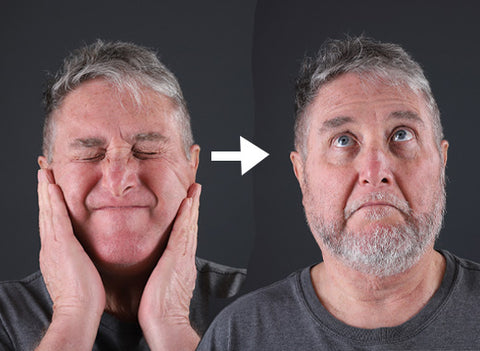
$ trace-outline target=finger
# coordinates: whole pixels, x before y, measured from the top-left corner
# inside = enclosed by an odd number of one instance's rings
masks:
[[[201,190],[201,186],[195,183],[190,187],[186,197],[182,202],[179,208],[167,245],[167,250],[183,255],[194,256],[196,249],[197,227],[198,216],[199,198]]]
[[[48,193],[48,186],[49,182],[45,170],[41,169],[38,172],[38,194],[39,216],[39,223],[40,237],[42,244],[45,242],[46,238],[45,236],[51,231],[51,210],[50,197]]]
[[[186,247],[186,254],[189,256],[194,257],[196,252],[198,235],[198,223],[199,209],[199,205],[201,190],[201,184],[194,183],[190,188],[191,190],[193,187],[193,192],[192,196],[193,202],[190,211],[191,211],[190,220],[190,224],[189,226],[191,229],[190,233],[187,234]]]
[[[63,194],[59,186],[55,184],[48,184],[48,192],[50,200],[51,208],[51,220],[54,237],[55,240],[71,240],[73,237],[73,230]]]

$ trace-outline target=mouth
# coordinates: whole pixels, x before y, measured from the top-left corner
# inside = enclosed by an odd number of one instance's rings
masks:
[[[364,197],[353,201],[347,205],[344,211],[345,219],[349,219],[354,213],[363,209],[370,212],[375,211],[391,211],[392,208],[406,215],[410,214],[410,207],[408,202],[390,194],[384,193],[371,193]]]
[[[93,209],[96,211],[111,211],[120,210],[118,211],[125,210],[133,210],[148,209],[148,206],[132,205],[126,205],[124,206],[103,206],[95,208]]]
[[[385,202],[368,202],[360,206],[357,210],[364,209],[362,208],[375,207],[391,207],[396,209],[397,208],[393,205],[389,203]]]

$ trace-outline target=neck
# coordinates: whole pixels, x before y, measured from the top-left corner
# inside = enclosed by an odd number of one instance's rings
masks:
[[[370,329],[382,327],[391,327],[399,325],[410,319],[422,309],[440,286],[444,274],[446,263],[442,255],[435,251],[432,246],[422,257],[419,262],[408,270],[400,274],[388,277],[378,277],[361,273],[350,268],[325,250],[323,252],[324,262],[314,267],[311,272],[313,284],[318,297],[326,309],[335,317],[345,323],[354,327]]]
[[[133,322],[137,320],[138,309],[144,288],[153,269],[153,267],[144,271],[126,274],[125,272],[115,272],[111,273],[103,271],[101,272],[101,276],[105,290],[106,296],[106,304],[105,311],[124,321],[128,321]]]

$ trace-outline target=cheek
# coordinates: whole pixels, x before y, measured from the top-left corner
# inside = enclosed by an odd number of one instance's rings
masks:
[[[304,206],[313,207],[315,211],[319,213],[322,217],[329,218],[343,216],[343,211],[352,189],[355,178],[353,172],[346,167],[334,167],[324,164],[320,167],[316,166],[306,168],[307,174],[307,190],[304,194]]]
[[[70,167],[66,167],[54,172],[55,180],[62,190],[69,212],[73,219],[83,219],[88,215],[85,203],[86,198],[89,193],[95,186],[101,178],[101,173],[94,167],[89,167],[85,165],[77,165]]]
[[[170,164],[162,162],[144,167],[139,175],[141,181],[155,196],[158,203],[156,207],[162,209],[164,211],[177,210],[182,200],[186,197],[188,189],[192,182],[189,177],[186,169],[182,170],[177,167],[171,167]]]

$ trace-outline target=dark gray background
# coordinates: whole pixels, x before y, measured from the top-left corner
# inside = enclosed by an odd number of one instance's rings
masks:
[[[214,0],[191,1],[163,0],[154,2],[120,1],[30,1],[25,5],[11,3],[2,5],[0,17],[1,35],[0,77],[1,81],[0,103],[2,114],[0,121],[1,139],[1,207],[2,233],[0,237],[0,280],[20,278],[38,269],[39,240],[38,236],[36,184],[37,157],[40,153],[40,141],[42,118],[41,95],[46,71],[55,71],[68,51],[97,39],[130,41],[157,49],[163,62],[177,75],[189,105],[195,138],[202,148],[197,180],[204,185],[202,194],[198,252],[200,256],[230,265],[246,267],[254,238],[252,188],[252,172],[241,177],[239,163],[210,163],[210,150],[239,150],[239,135],[253,141],[253,99],[251,75],[251,51],[255,0],[234,1]]]
[[[37,229],[36,158],[40,151],[40,134],[42,115],[40,102],[44,73],[56,69],[67,52],[98,37],[109,40],[127,40],[158,49],[162,59],[178,76],[189,104],[195,137],[202,149],[198,180],[203,186],[199,236],[199,255],[222,263],[239,266],[249,265],[248,290],[283,277],[292,271],[320,260],[321,255],[305,223],[299,189],[290,166],[289,153],[293,146],[293,82],[304,52],[314,53],[327,37],[364,33],[381,40],[400,43],[424,66],[441,110],[446,136],[450,143],[448,166],[448,198],[446,223],[437,246],[480,262],[480,238],[477,233],[476,215],[480,191],[477,178],[479,148],[477,134],[479,127],[477,100],[479,93],[480,63],[478,11],[470,1],[456,1],[454,5],[443,5],[436,1],[323,1],[303,0],[291,1],[259,0],[255,12],[255,1],[194,0],[168,1],[152,3],[84,1],[71,5],[55,1],[3,6],[0,18],[2,51],[0,68],[2,117],[0,121],[2,178],[1,215],[3,226],[0,238],[0,280],[19,278],[37,269],[39,243]],[[238,150],[239,134],[251,140],[272,155],[242,178],[238,163],[210,163],[210,150]]]
[[[293,83],[305,52],[315,53],[327,37],[340,38],[345,32],[355,36],[363,33],[383,41],[399,43],[422,65],[430,82],[441,112],[446,137],[450,143],[447,171],[447,213],[445,227],[436,246],[480,262],[480,236],[478,230],[478,201],[480,197],[479,174],[479,150],[478,133],[480,122],[478,103],[480,74],[479,9],[470,1],[347,1],[343,0],[327,1],[302,0],[290,1],[259,0],[256,11],[253,56],[253,71],[255,94],[255,140],[260,144],[267,145],[273,152],[262,167],[257,169],[254,176],[254,193],[256,238],[249,271],[249,289],[260,286],[288,275],[292,271],[319,261],[321,257],[318,247],[305,223],[300,192],[290,164],[289,153],[293,148]]]

